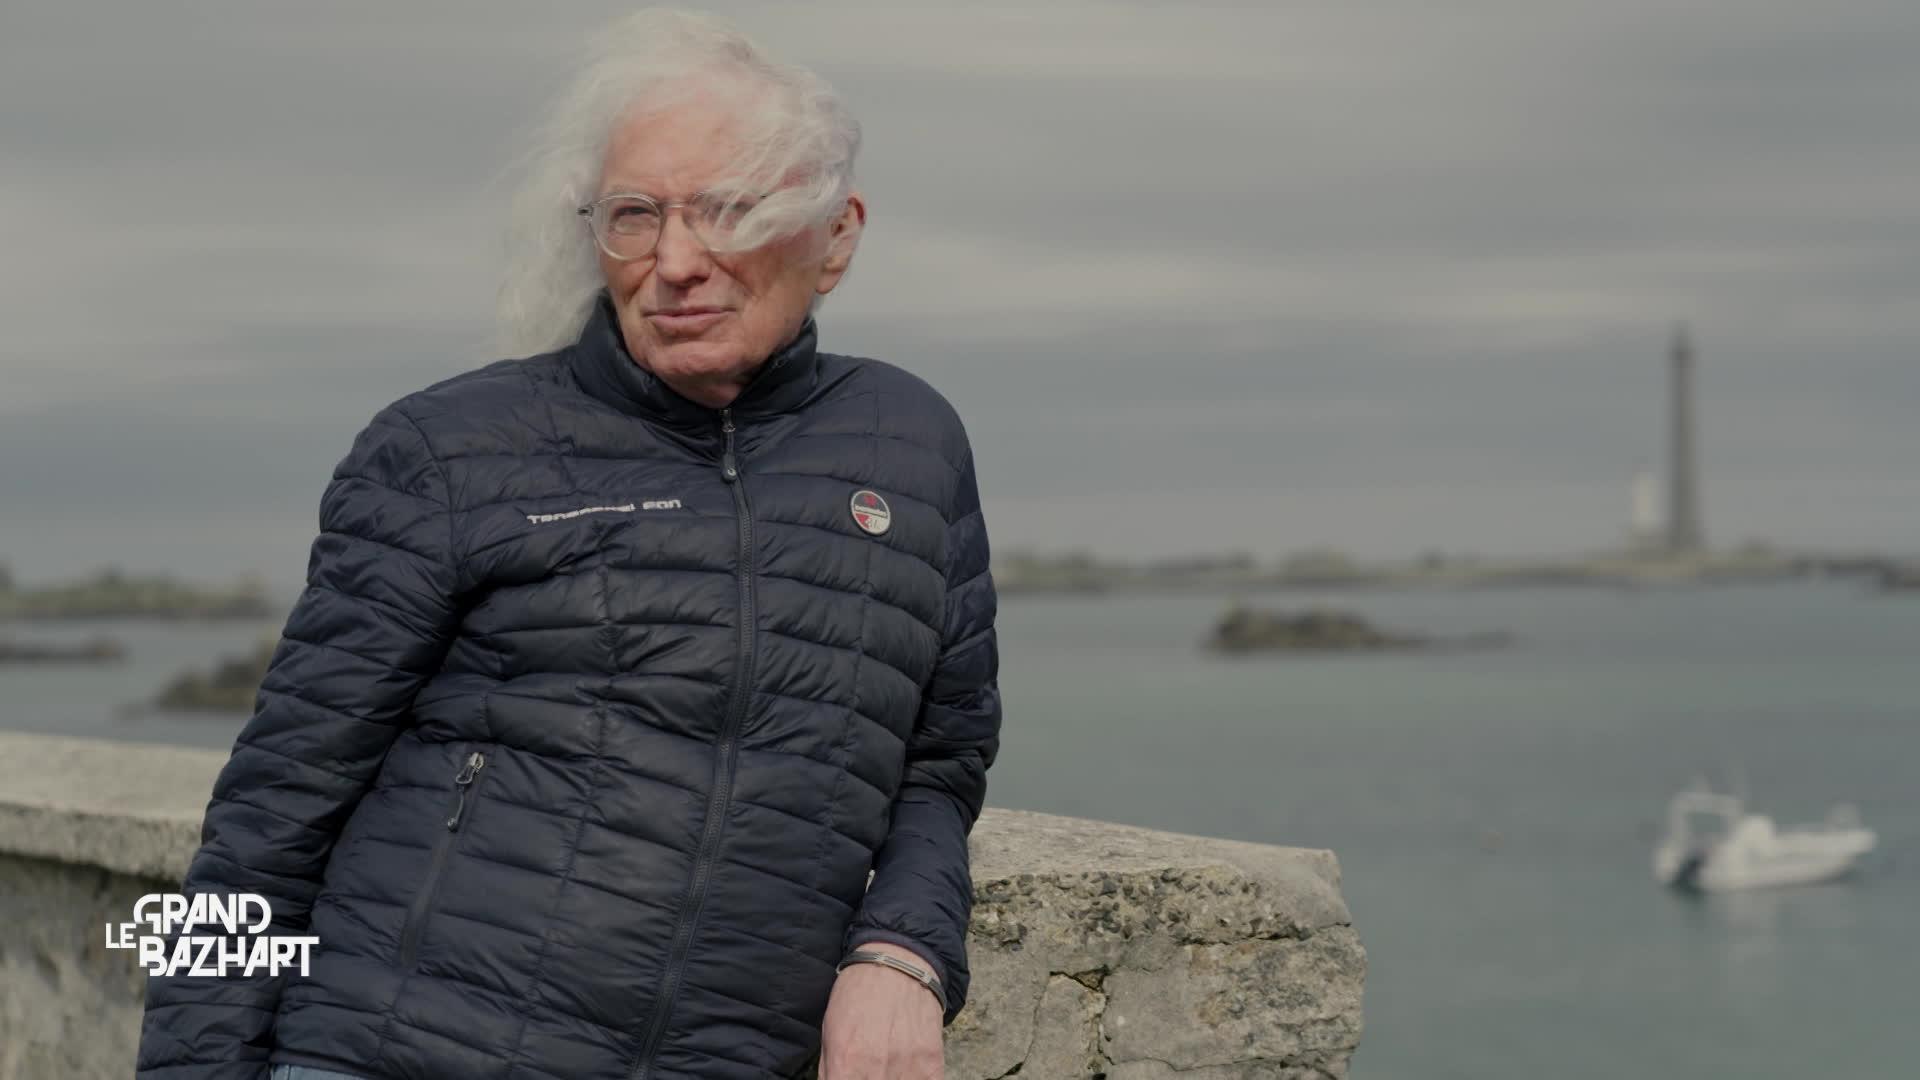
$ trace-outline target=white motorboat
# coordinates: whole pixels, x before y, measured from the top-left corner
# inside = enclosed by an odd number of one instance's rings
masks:
[[[1857,811],[1849,805],[1836,806],[1820,824],[1780,828],[1770,817],[1747,812],[1741,798],[1696,787],[1677,794],[1669,805],[1667,831],[1653,856],[1653,871],[1658,882],[1681,889],[1712,892],[1812,883],[1839,877],[1850,871],[1857,859],[1877,846],[1876,833],[1862,825]]]

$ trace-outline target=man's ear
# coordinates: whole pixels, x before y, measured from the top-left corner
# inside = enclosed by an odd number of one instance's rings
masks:
[[[828,249],[815,290],[822,295],[830,293],[849,269],[865,224],[866,210],[863,198],[857,191],[850,193],[842,210],[829,226]]]

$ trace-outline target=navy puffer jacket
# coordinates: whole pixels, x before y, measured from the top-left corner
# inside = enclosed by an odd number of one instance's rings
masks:
[[[490,366],[409,396],[383,411],[357,439],[324,496],[307,579],[249,720],[217,781],[185,892],[265,895],[280,932],[319,937],[310,975],[151,978],[137,1068],[140,1080],[264,1080],[270,1063],[302,1063],[378,1080],[651,1080],[792,1077],[814,1056],[836,963],[850,946],[880,939],[920,951],[946,984],[950,1019],[967,997],[964,933],[971,899],[966,844],[999,742],[995,602],[970,447],[952,407],[922,380],[890,364],[816,352],[813,323],[770,359],[728,410],[710,410],[677,395],[630,359],[604,294],[575,347]]]

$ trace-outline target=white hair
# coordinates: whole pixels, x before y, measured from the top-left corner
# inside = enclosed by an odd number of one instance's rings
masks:
[[[728,24],[711,16],[651,8],[615,21],[596,35],[571,84],[555,100],[521,165],[524,177],[510,211],[506,273],[497,308],[501,343],[512,356],[550,351],[574,342],[603,283],[593,237],[575,210],[594,196],[611,136],[620,124],[637,113],[662,111],[695,97],[718,98],[737,110],[740,147],[724,182],[730,189],[774,191],[742,221],[727,249],[744,250],[830,222],[854,187],[853,167],[860,140],[860,128],[826,80],[809,71],[777,62]]]

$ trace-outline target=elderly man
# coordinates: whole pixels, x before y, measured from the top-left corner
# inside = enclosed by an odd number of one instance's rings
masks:
[[[817,1061],[825,1080],[892,1080],[941,1076],[941,1031],[967,998],[968,837],[999,742],[995,602],[970,446],[952,408],[923,381],[889,364],[819,352],[812,309],[847,274],[867,212],[851,181],[859,130],[818,77],[773,62],[729,30],[698,18],[648,12],[609,29],[549,123],[514,233],[521,257],[502,300],[510,332],[540,354],[497,363],[411,395],[380,412],[359,436],[324,495],[307,578],[251,717],[216,785],[184,891],[265,896],[278,933],[318,936],[309,974],[152,978],[137,1069],[146,1080],[654,1080],[794,1077]]]

